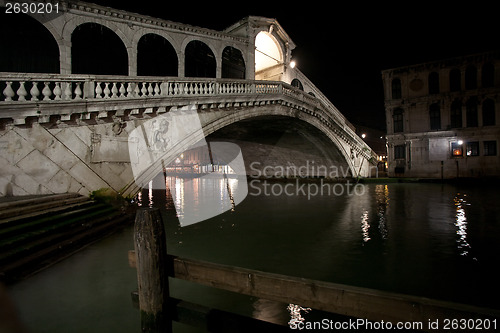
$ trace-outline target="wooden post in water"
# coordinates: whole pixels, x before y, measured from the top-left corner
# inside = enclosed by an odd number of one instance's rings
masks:
[[[134,244],[137,261],[138,290],[142,332],[149,332],[153,333],[166,332],[172,332],[172,322],[167,309],[169,295],[167,265],[166,257],[167,253],[166,240],[164,226],[161,218],[160,211],[156,208],[147,208],[145,209],[139,209],[136,214],[134,230]]]

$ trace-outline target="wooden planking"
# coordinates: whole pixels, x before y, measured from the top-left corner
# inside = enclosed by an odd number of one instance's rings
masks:
[[[365,318],[369,320],[397,322],[409,321],[426,323],[430,320],[441,319],[449,319],[500,318],[500,310],[482,308],[473,306],[381,291],[377,290],[350,286],[276,274],[183,258],[168,256],[173,269],[169,273],[172,277],[234,292],[285,303],[290,303],[325,311],[358,318]]]

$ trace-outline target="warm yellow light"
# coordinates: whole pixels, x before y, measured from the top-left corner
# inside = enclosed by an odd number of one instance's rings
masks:
[[[363,139],[366,138],[366,134],[364,132],[361,136]]]
[[[293,68],[296,66],[296,62],[292,60],[290,63],[290,67]]]
[[[256,36],[255,43],[256,51],[255,55],[255,59],[256,71],[262,70],[276,65],[282,63],[283,59],[281,50],[278,43],[272,35],[266,32],[262,31]]]

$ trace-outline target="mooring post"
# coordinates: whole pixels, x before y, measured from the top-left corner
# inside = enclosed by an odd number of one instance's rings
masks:
[[[167,263],[166,258],[167,252],[166,239],[164,227],[159,209],[155,208],[147,208],[145,209],[139,209],[136,214],[134,230],[134,244],[137,261],[137,271],[139,302],[142,332],[172,332],[172,322],[168,312],[168,296],[169,298]]]

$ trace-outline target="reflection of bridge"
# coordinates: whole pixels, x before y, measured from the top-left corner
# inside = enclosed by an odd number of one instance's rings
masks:
[[[53,17],[18,15],[19,27],[45,25],[48,50],[35,51],[32,67],[16,64],[16,50],[0,57],[0,116],[0,194],[26,194],[72,192],[86,193],[106,186],[127,195],[133,195],[138,189],[133,180],[127,146],[128,133],[147,120],[186,105],[196,105],[205,136],[242,119],[270,115],[289,116],[308,122],[326,134],[345,159],[353,176],[369,176],[371,162],[377,159],[374,153],[356,134],[345,118],[301,72],[289,66],[293,42],[275,20],[252,17],[243,20],[222,32],[193,27],[84,3],[69,4],[62,2],[62,13]],[[98,63],[107,61],[106,50],[96,51],[89,45],[85,55],[91,58],[97,54],[98,59],[87,59],[74,51],[81,50],[87,39],[107,38],[108,34],[114,34],[112,43],[122,43],[124,51],[123,60],[112,59],[108,67]],[[160,50],[165,50],[165,61],[173,60],[175,66],[158,65],[158,76],[148,76],[155,70],[147,66],[158,56],[147,53],[162,37]],[[255,37],[262,32],[273,44],[270,51],[273,61],[256,57],[256,47],[262,53],[266,46],[257,45]],[[53,72],[47,64],[51,54],[55,56],[59,74]],[[179,144],[178,151],[168,152],[169,163],[186,148]],[[96,25],[104,26],[102,35],[93,35]],[[76,41],[86,30],[87,36]],[[94,74],[92,64],[97,64]],[[244,66],[257,62],[256,66]],[[120,62],[126,66],[120,69]]]

